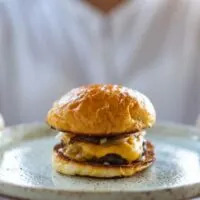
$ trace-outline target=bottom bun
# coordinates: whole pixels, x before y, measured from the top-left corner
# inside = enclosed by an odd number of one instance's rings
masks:
[[[153,145],[149,142],[147,142],[146,145],[146,149],[145,153],[144,158],[143,160],[134,162],[128,165],[103,165],[95,163],[82,162],[78,162],[70,159],[65,156],[60,152],[58,150],[61,145],[56,145],[53,152],[52,163],[54,169],[58,172],[65,175],[72,175],[85,176],[103,178],[125,177],[131,176],[138,172],[142,171],[147,168],[152,164],[155,159],[154,149]]]

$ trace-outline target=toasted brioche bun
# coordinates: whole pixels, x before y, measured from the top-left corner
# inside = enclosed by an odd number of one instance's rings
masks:
[[[54,148],[52,160],[52,164],[54,169],[58,172],[64,175],[73,175],[86,176],[102,178],[103,178],[126,177],[134,175],[134,174],[143,170],[149,167],[153,162],[155,160],[154,149],[153,145],[149,142],[147,142],[147,148],[145,154],[144,160],[135,162],[131,164],[127,165],[118,166],[114,165],[106,165],[94,164],[83,162],[78,162],[70,159],[64,156],[63,155],[62,153],[58,152],[58,145]]]
[[[156,117],[155,111],[153,106],[149,99],[145,96],[137,91],[120,86],[116,85],[107,85],[99,84],[97,85],[83,86],[72,90],[55,103],[48,113],[47,117],[47,121],[50,126],[55,129],[60,131],[67,132],[72,132],[75,134],[95,136],[110,135],[116,135],[124,133],[130,133],[137,132],[144,129],[151,127],[155,123]]]

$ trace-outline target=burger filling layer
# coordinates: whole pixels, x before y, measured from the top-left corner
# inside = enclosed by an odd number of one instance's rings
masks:
[[[88,138],[78,137],[72,134],[64,133],[60,133],[59,136],[62,142],[62,147],[58,150],[65,156],[73,160],[86,162],[93,162],[105,164],[119,164],[119,165],[132,163],[134,161],[138,160],[142,157],[144,150],[144,132],[136,134],[123,138],[103,138],[99,139],[89,137],[91,141],[88,141]]]

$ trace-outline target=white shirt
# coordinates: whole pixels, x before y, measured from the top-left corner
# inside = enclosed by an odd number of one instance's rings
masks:
[[[127,1],[112,11],[108,15],[104,15],[90,6],[84,1],[72,0],[5,0],[0,3],[0,110],[8,124],[37,121],[43,121],[49,108],[55,100],[72,88],[83,84],[94,83],[111,83],[122,84],[145,93],[152,101],[157,111],[158,120],[163,120],[186,123],[194,123],[197,116],[200,111],[200,54],[200,0],[139,0]]]

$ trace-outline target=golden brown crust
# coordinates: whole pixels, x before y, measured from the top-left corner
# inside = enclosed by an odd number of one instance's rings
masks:
[[[149,142],[147,142],[147,148],[145,153],[144,160],[135,162],[131,163],[133,164],[125,165],[119,165],[121,166],[113,165],[103,165],[95,163],[78,162],[76,161],[71,160],[64,156],[62,156],[64,155],[57,150],[59,149],[55,147],[53,152],[52,163],[55,170],[60,173],[66,175],[72,175],[87,176],[103,178],[124,177],[131,176],[138,172],[139,172],[147,168],[152,164],[155,159],[154,149],[153,145]]]
[[[142,94],[138,92],[121,86],[113,85],[104,85],[99,84],[95,85],[83,86],[72,90],[55,103],[48,113],[47,120],[48,124],[52,127],[58,130],[61,130],[65,132],[71,132],[84,135],[90,135],[94,136],[105,135],[118,135],[116,134],[135,132],[145,129],[152,126],[155,122],[156,116],[154,108],[152,104],[148,98]]]

